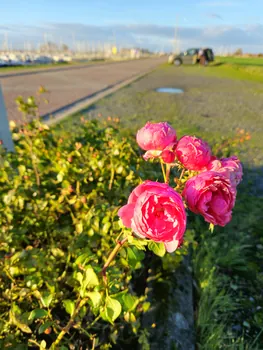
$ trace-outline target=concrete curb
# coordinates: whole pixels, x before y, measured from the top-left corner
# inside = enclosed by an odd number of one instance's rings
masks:
[[[59,122],[70,115],[78,112],[83,109],[87,108],[99,100],[117,91],[122,88],[143,77],[153,71],[158,67],[158,63],[156,66],[140,74],[135,75],[128,79],[120,81],[113,85],[108,86],[105,88],[87,96],[69,105],[63,107],[59,109],[45,115],[41,118],[47,125],[51,125],[55,124]]]

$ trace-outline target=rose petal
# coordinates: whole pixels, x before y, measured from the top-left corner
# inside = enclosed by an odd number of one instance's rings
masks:
[[[121,218],[123,225],[127,227],[127,228],[131,228],[131,221],[133,217],[134,213],[135,204],[128,204],[119,209],[118,214],[119,217]]]
[[[174,252],[178,247],[179,245],[179,241],[177,240],[176,240],[169,242],[165,242],[164,244],[167,252],[170,253]]]

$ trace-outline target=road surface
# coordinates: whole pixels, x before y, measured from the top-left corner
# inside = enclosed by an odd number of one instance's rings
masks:
[[[51,69],[43,71],[39,70],[29,72],[25,71],[19,71],[12,73],[11,72],[0,74],[0,83],[2,87],[8,116],[8,120],[21,121],[22,119],[21,113],[17,111],[17,107],[15,100],[19,95],[25,97],[34,95],[40,86],[44,86],[49,92],[46,96],[49,101],[48,105],[43,102],[40,105],[40,115],[47,115],[75,102],[130,78],[148,71],[166,60],[163,58],[151,58],[149,59],[99,64],[87,66],[75,66],[64,68]]]

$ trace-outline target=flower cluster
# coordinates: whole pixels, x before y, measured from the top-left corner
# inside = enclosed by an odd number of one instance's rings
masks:
[[[231,219],[237,192],[236,188],[242,179],[242,165],[236,156],[222,159],[218,159],[213,155],[209,146],[206,142],[199,138],[187,135],[177,140],[176,132],[167,122],[153,123],[148,122],[143,128],[138,131],[136,139],[139,146],[147,152],[142,157],[146,160],[157,158],[161,163],[166,165],[165,183],[155,182],[147,180],[133,190],[129,197],[127,205],[123,206],[118,213],[124,225],[132,230],[137,237],[150,239],[156,242],[164,242],[167,252],[174,252],[182,242],[186,226],[186,208],[197,214],[201,214],[207,222],[213,225],[225,226]],[[175,189],[169,186],[169,175],[172,167],[176,167],[182,171],[180,178],[176,180],[177,185]]]

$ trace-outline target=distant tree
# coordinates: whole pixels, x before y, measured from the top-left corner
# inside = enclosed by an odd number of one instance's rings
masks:
[[[234,53],[235,56],[242,56],[243,55],[243,51],[242,48],[238,48]]]
[[[61,45],[61,50],[64,52],[68,52],[69,50],[69,49],[68,45],[64,44]]]
[[[56,43],[52,42],[48,42],[46,43],[41,45],[40,47],[40,51],[43,52],[57,52],[59,49],[58,45]]]

